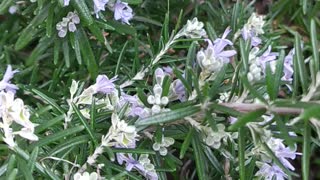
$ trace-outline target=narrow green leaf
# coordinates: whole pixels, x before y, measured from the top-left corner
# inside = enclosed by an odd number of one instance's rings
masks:
[[[141,154],[150,154],[154,155],[156,154],[155,151],[146,149],[142,149],[136,148],[137,149],[123,148],[111,148],[112,152],[117,153],[126,153]]]
[[[59,115],[61,116],[58,116],[54,118],[49,120],[42,123],[38,126],[35,128],[35,132],[38,133],[43,132],[41,131],[47,130],[47,128],[51,127],[56,124],[62,122],[60,121],[64,120],[64,115]]]
[[[276,98],[278,95],[279,90],[280,86],[280,83],[283,72],[284,62],[285,54],[284,50],[281,50],[278,60],[277,59],[276,70],[274,80],[273,94],[274,96],[272,100],[276,99]]]
[[[222,167],[221,163],[213,153],[211,149],[212,148],[206,147],[205,146],[204,152],[209,161],[218,172],[218,173],[222,175],[223,173],[224,175],[224,171]]]
[[[81,52],[82,55],[88,70],[90,74],[92,79],[94,79],[97,77],[98,73],[98,66],[93,52],[87,36],[85,32],[82,28],[79,28],[77,32],[76,30],[76,38],[79,40]]]
[[[86,26],[90,26],[94,21],[90,12],[90,11],[85,2],[85,0],[73,0],[69,2],[71,3],[71,5],[76,9],[79,14],[81,21]]]
[[[45,94],[39,90],[35,88],[32,88],[31,91],[39,96],[45,101],[49,104],[51,105],[62,114],[64,114],[64,110],[51,98],[49,97]]]
[[[246,176],[245,159],[245,148],[246,144],[245,137],[246,137],[245,132],[245,128],[243,127],[239,127],[238,130],[239,137],[238,142],[239,147],[238,154],[239,164],[239,168],[240,180],[246,180]],[[237,123],[239,120],[235,122]]]
[[[313,105],[315,106],[311,106],[310,108],[305,109],[301,115],[300,114],[301,119],[305,120],[306,121],[312,118],[320,119],[320,110],[319,112],[320,106],[318,105]]]
[[[123,58],[124,52],[127,46],[129,41],[125,41],[127,42],[124,44],[119,56],[118,59],[115,71],[115,75],[118,75],[119,70],[120,66],[120,64]]]
[[[312,18],[310,27],[311,31],[310,29],[310,34],[312,46],[313,59],[314,63],[313,65],[314,69],[314,72],[319,72],[319,68],[320,64],[319,59],[319,46],[318,42],[316,26],[314,18],[313,20]]]
[[[80,47],[79,40],[76,38],[73,39],[74,43],[73,41],[74,46],[74,50],[75,52],[77,61],[80,66],[82,64],[82,60]]]
[[[82,136],[78,136],[71,139],[67,140],[64,142],[56,146],[51,150],[50,151],[48,154],[48,155],[53,156],[59,153],[64,151],[81,144],[87,144],[89,140],[89,136],[87,135],[80,135]]]
[[[122,0],[123,2],[127,2],[126,3],[135,5],[143,3],[142,2],[142,0]]]
[[[246,114],[238,118],[238,120],[227,129],[230,131],[236,131],[240,128],[244,126],[248,123],[250,122],[254,122],[258,121],[258,117],[259,119],[264,113],[265,115],[266,109],[260,109],[255,111],[254,111]]]
[[[3,0],[0,5],[0,15],[6,13],[9,7],[13,4],[14,4],[14,0]]]
[[[240,48],[241,58],[244,68],[243,74],[244,73],[246,74],[248,72],[249,68],[249,52],[247,52],[245,41],[242,39],[240,39]]]
[[[301,42],[301,38],[299,34],[297,33],[295,33],[295,56],[297,57],[293,59],[297,62],[293,64],[298,66],[299,73],[298,73],[299,77],[303,92],[305,94],[307,93],[308,85],[308,81],[307,77],[308,75],[306,71],[306,69],[302,52],[302,46],[301,48],[302,43]],[[295,71],[296,72],[297,74],[297,71]]]
[[[265,104],[269,104],[268,103],[264,98],[257,90],[257,89],[252,86],[252,83],[251,85],[247,78],[246,73],[242,73],[244,74],[241,74],[240,78],[243,83],[243,84],[249,91],[254,97],[258,99]]]
[[[303,180],[309,180],[310,165],[311,147],[311,130],[308,119],[307,121],[306,119],[304,122],[303,140],[303,144],[302,159],[302,172]]]
[[[18,174],[18,169],[17,168],[13,169],[9,175],[9,177],[8,175],[6,179],[9,180],[15,180],[16,178],[17,172]]]
[[[77,126],[72,128],[66,129],[61,131],[46,137],[41,139],[38,141],[34,143],[29,146],[29,149],[32,149],[36,147],[36,146],[41,147],[56,141],[68,136],[73,135],[78,132],[79,132],[86,128],[83,126]]]
[[[112,26],[104,22],[100,21],[97,21],[94,23],[98,24],[96,25],[103,29],[107,30],[111,30],[112,31],[116,29]]]
[[[123,24],[116,21],[109,21],[104,23],[109,24],[107,25],[112,26],[115,30],[117,32],[123,35],[126,34],[135,35],[136,33],[136,29],[130,26],[126,25]]]
[[[33,172],[28,168],[27,161],[26,161],[20,157],[17,158],[19,158],[17,162],[19,163],[17,163],[18,165],[18,169],[20,173],[18,174],[22,174],[25,180],[32,180],[34,179],[32,175]]]
[[[64,40],[63,45],[63,53],[66,67],[69,68],[70,68],[70,62],[69,47],[68,40]]]
[[[28,170],[31,174],[33,172],[35,165],[38,155],[39,151],[39,147],[35,147],[32,152],[29,160],[27,166],[28,166]]]
[[[54,53],[53,57],[54,61],[53,60],[55,66],[56,64],[57,66],[59,58],[60,46],[60,41],[57,39],[55,39],[54,42],[54,50],[53,48]]]
[[[203,150],[202,152],[203,147],[202,147],[200,139],[199,140],[198,135],[194,135],[196,136],[193,136],[192,141],[191,141],[194,152],[194,156],[196,167],[197,173],[199,180],[206,180],[206,174],[204,164],[205,166],[205,159],[203,155]]]
[[[136,121],[135,125],[138,126],[144,126],[158,124],[166,123],[181,119],[187,116],[190,116],[200,111],[200,107],[196,106],[198,107],[191,106],[193,107],[187,107],[174,110],[154,115],[150,117],[144,118],[140,120]]]
[[[12,155],[10,155],[7,167],[6,173],[6,177],[8,178],[16,166],[16,157],[13,153]]]
[[[52,35],[53,25],[54,27],[53,23],[54,15],[54,10],[56,6],[56,3],[52,3],[49,9],[48,16],[46,20],[46,33],[47,37],[51,37]]]
[[[56,175],[49,169],[45,168],[40,164],[36,162],[35,166],[37,171],[39,172],[46,177],[47,177],[54,180],[58,180],[61,179],[56,176],[58,175]],[[13,149],[15,153],[25,160],[28,161],[29,161],[30,157],[28,153],[27,153],[23,150],[17,146],[16,145]]]
[[[185,154],[187,151],[190,145],[192,137],[193,137],[194,133],[194,128],[190,128],[190,129],[186,137],[187,138],[185,138],[180,150],[180,154],[179,158],[182,159],[184,158]]]
[[[219,92],[221,84],[224,79],[226,72],[226,70],[227,68],[225,64],[216,75],[216,76],[214,80],[211,84],[211,86],[209,90],[209,96],[212,98],[210,99],[214,99],[214,98]]]
[[[92,141],[95,145],[96,148],[98,145],[98,143],[94,135],[94,133],[90,126],[88,125],[87,121],[80,111],[76,106],[76,105],[72,103],[72,107],[76,114],[79,119],[85,128],[89,135]]]

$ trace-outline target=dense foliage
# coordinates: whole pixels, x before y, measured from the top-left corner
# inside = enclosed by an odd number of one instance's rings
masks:
[[[221,0],[217,1],[195,0],[23,0],[0,0],[0,72],[2,79],[0,83],[0,178],[7,179],[199,179],[271,179],[320,179],[320,173],[316,171],[319,167],[320,125],[319,102],[320,70],[319,53],[320,1],[312,0],[267,0],[247,1]]]

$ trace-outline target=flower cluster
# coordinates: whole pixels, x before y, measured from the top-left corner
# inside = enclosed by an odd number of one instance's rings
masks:
[[[147,100],[150,105],[152,105],[151,109],[146,107],[145,110],[150,115],[152,115],[160,113],[169,110],[164,107],[169,103],[169,98],[166,96],[164,96],[162,95],[163,89],[162,87],[164,78],[166,76],[162,69],[161,68],[157,68],[155,71],[155,75],[156,83],[153,88],[153,94],[148,96]]]
[[[208,46],[205,50],[201,49],[197,54],[197,61],[202,70],[201,75],[204,79],[212,74],[212,73],[220,71],[220,70],[224,65],[225,64],[230,62],[230,58],[236,54],[236,50],[224,50],[225,47],[229,45],[230,46],[234,45],[233,44],[230,40],[226,39],[227,35],[232,31],[228,28],[227,28],[221,38],[216,39],[213,43],[210,39],[205,40],[208,42]]]
[[[197,18],[195,18],[190,21],[191,20],[188,20],[186,25],[184,26],[183,31],[183,35],[189,38],[200,38],[206,36],[206,31],[204,30],[204,26],[203,22],[199,22]]]
[[[11,65],[9,65],[3,77],[2,81],[0,81],[0,128],[4,134],[4,140],[10,147],[14,147],[16,144],[14,140],[14,136],[17,135],[32,141],[37,141],[38,137],[34,133],[35,128],[36,124],[33,123],[29,120],[30,116],[29,110],[25,106],[23,101],[19,98],[14,98],[15,92],[18,88],[16,85],[10,83],[10,80],[17,71],[18,70],[12,71]],[[23,127],[18,131],[13,131],[11,126],[14,122]]]
[[[281,179],[286,179],[287,175],[276,163],[272,161],[272,157],[261,143],[265,143],[275,155],[284,166],[288,169],[294,171],[295,169],[288,159],[294,160],[296,157],[296,155],[302,155],[296,152],[296,145],[294,145],[294,148],[287,147],[283,144],[283,140],[278,138],[273,137],[271,131],[260,126],[272,120],[274,116],[273,115],[269,116],[265,115],[261,117],[263,118],[263,122],[251,122],[247,124],[248,127],[251,132],[259,134],[260,140],[254,139],[255,147],[248,153],[245,155],[249,158],[251,156],[258,157],[256,164],[259,169],[260,170],[256,172],[255,176],[261,179],[274,179],[272,178]],[[294,136],[296,135],[291,132],[288,133]]]
[[[147,154],[143,154],[139,157],[139,161],[145,169],[145,175],[148,179],[153,180],[157,180],[158,178],[158,177],[155,171],[154,166],[151,162],[150,159],[149,159]]]
[[[122,146],[127,147],[133,144],[135,144],[135,142],[138,136],[136,130],[134,126],[129,126],[124,120],[120,120],[117,114],[113,113],[112,116],[112,126],[111,126],[107,135],[102,137],[102,145],[105,146]]]
[[[62,21],[61,21],[56,24],[56,28],[59,32],[58,31],[58,36],[62,38],[66,36],[68,31],[71,32],[75,32],[77,28],[76,29],[76,24],[78,24],[80,23],[80,19],[76,12],[69,12],[66,17],[62,18]]]
[[[276,65],[276,61],[275,61],[279,53],[271,52],[271,46],[269,46],[267,50],[260,56],[259,57],[257,56],[259,49],[258,47],[255,47],[251,49],[249,56],[249,71],[247,75],[248,80],[251,82],[255,82],[260,80],[265,76],[266,70],[267,65],[269,65],[273,73],[274,72],[275,72]]]
[[[126,170],[128,171],[132,171],[132,169],[135,169],[147,179],[152,180],[157,180],[158,178],[158,176],[154,168],[154,165],[153,165],[148,157],[148,155],[144,154],[140,155],[139,159],[137,160],[134,159],[131,154],[126,155],[122,153],[117,153],[117,160],[120,165],[122,165],[124,162],[126,165]]]
[[[250,39],[251,41],[251,45],[254,46],[260,45],[262,41],[261,40],[258,36],[261,34],[265,34],[264,33],[263,27],[265,23],[264,18],[264,16],[256,14],[257,13],[252,13],[252,14],[245,25],[241,31],[242,36],[244,40]]]
[[[256,163],[259,168],[259,170],[255,175],[262,178],[269,179],[275,178],[278,179],[283,179],[287,178],[287,174],[277,165],[271,160],[272,158],[265,151],[261,146],[260,150],[261,160]],[[294,171],[295,169],[292,164],[287,160],[289,159],[294,160],[296,157],[296,155],[300,155],[300,153],[296,153],[296,149],[291,149],[283,144],[283,140],[281,139],[271,137],[266,143],[283,165],[290,170]]]
[[[185,118],[188,122],[200,132],[203,134],[203,141],[209,146],[215,149],[219,149],[221,147],[222,143],[227,144],[227,140],[229,139],[229,140],[233,141],[233,139],[237,139],[238,138],[238,134],[237,132],[235,133],[226,132],[225,129],[225,125],[221,124],[217,124],[215,129],[214,131],[212,127],[202,125],[197,121],[194,118],[188,117],[186,118]],[[217,115],[213,114],[211,115],[215,116]]]
[[[207,145],[212,147],[215,149],[219,149],[222,143],[227,144],[227,140],[230,139],[230,140],[238,138],[237,137],[237,133],[230,133],[225,131],[225,126],[222,124],[217,124],[217,130],[215,131],[210,127],[206,126],[202,127],[202,129],[205,135],[204,141]]]
[[[133,12],[132,8],[128,5],[128,3],[117,0],[116,2],[111,0],[112,1],[106,0],[93,0],[94,6],[94,13],[95,13],[97,18],[99,18],[99,15],[100,11],[105,11],[107,5],[110,10],[114,11],[114,18],[115,20],[119,20],[124,23],[129,24],[129,19],[130,21],[133,17]],[[64,6],[68,6],[70,1],[71,0],[64,0]]]
[[[167,148],[172,145],[174,144],[174,139],[170,137],[162,137],[162,139],[160,143],[159,142],[155,142],[152,147],[153,147],[153,150],[158,151],[159,151],[160,155],[165,156],[166,156],[168,152]]]

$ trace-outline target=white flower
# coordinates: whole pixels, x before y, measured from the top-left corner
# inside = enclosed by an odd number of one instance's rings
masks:
[[[77,14],[73,12],[69,12],[67,16],[62,19],[62,21],[61,21],[56,24],[56,28],[59,32],[58,31],[58,36],[62,38],[65,37],[69,29],[70,32],[75,32],[76,30],[76,24],[78,24],[80,23],[80,19],[78,15]]]
[[[88,172],[84,172],[83,174],[78,173],[74,174],[74,175],[73,179],[76,180],[98,180],[99,177],[97,173],[96,172],[92,172],[90,175]]]
[[[136,139],[138,136],[135,127],[133,126],[128,125],[124,120],[120,120],[117,114],[115,113],[113,113],[111,118],[112,122],[112,126],[111,126],[107,135],[108,136],[103,137],[102,140],[102,145],[105,146],[122,146],[127,147],[130,145],[135,144]]]
[[[256,13],[252,13],[252,14],[245,25],[245,28],[249,30],[253,30],[256,34],[264,34],[264,32],[263,27],[265,23],[264,18],[264,16],[260,15],[259,15]]]
[[[14,93],[11,91],[6,92],[2,91],[0,93],[0,119],[1,117],[0,128],[3,130],[4,134],[4,141],[12,148],[15,144],[14,139],[14,135],[17,134],[24,138],[34,141],[38,141],[38,137],[34,134],[34,129],[36,125],[32,123],[29,119],[30,115],[28,109],[24,106],[24,102],[20,99],[18,98],[14,99]],[[22,126],[21,130],[19,131],[14,132],[10,126],[11,126],[13,122],[14,122]]]
[[[221,140],[223,143],[227,143],[227,140],[230,139],[230,140],[238,138],[237,137],[237,133],[232,133],[225,132],[225,126],[222,124],[217,124],[217,131],[213,131],[211,127],[203,126],[202,129],[206,135],[204,139],[204,140],[207,145],[212,147],[216,149],[219,149],[222,143],[221,144]]]
[[[162,156],[166,156],[168,151],[167,148],[168,147],[174,144],[175,140],[173,138],[169,137],[163,137],[160,143],[157,142],[153,144],[153,150],[158,151],[159,151],[160,155]]]
[[[188,20],[186,25],[185,25],[183,34],[187,37],[190,38],[200,38],[206,36],[206,31],[204,29],[204,25],[201,21],[200,23],[197,18],[193,18],[192,21]]]

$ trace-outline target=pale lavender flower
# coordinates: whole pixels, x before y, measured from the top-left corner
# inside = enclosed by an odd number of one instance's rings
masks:
[[[80,19],[77,13],[71,12],[69,12],[67,16],[61,19],[63,20],[61,21],[56,24],[56,28],[58,31],[58,36],[62,38],[66,36],[69,29],[70,32],[75,32],[77,28],[76,29],[76,24],[78,24],[80,23]]]
[[[257,36],[256,35],[253,31],[249,30],[245,27],[243,28],[241,33],[244,40],[246,40],[250,39],[251,41],[251,46],[255,47],[261,44],[262,42],[262,40]]]
[[[130,18],[131,20],[133,16],[133,11],[131,7],[127,5],[129,4],[127,3],[125,3],[118,0],[115,4],[114,7],[114,19],[117,20],[121,20],[123,23],[130,24],[129,22]]]
[[[11,83],[10,81],[13,77],[15,73],[19,72],[18,70],[14,70],[13,72],[11,65],[8,65],[5,73],[2,80],[0,82],[0,91],[4,90],[8,92],[9,91],[13,92],[14,94],[18,88],[16,85],[12,84]]]
[[[294,171],[295,169],[287,159],[292,159],[292,160],[296,158],[296,155],[300,155],[300,153],[297,153],[295,149],[290,149],[289,147],[285,147],[285,146],[282,139],[274,138],[270,138],[268,142],[267,143],[268,145],[272,150],[284,166],[288,168],[289,169]]]
[[[96,93],[98,92],[100,93],[109,94],[115,91],[116,90],[115,87],[114,81],[118,80],[116,79],[118,78],[114,77],[111,79],[110,79],[105,75],[100,75],[96,78],[96,82],[93,86],[94,89]]]
[[[68,6],[70,1],[71,0],[64,0],[64,6]]]
[[[263,179],[266,180],[272,180],[274,178],[276,180],[283,180],[287,178],[288,176],[283,172],[281,168],[274,164],[271,166],[268,164],[266,163],[261,166],[259,170],[255,175],[256,176],[265,178]]]
[[[259,15],[255,13],[252,13],[252,14],[245,25],[244,26],[241,31],[242,36],[244,40],[250,39],[251,41],[251,46],[258,46],[260,43],[261,45],[261,40],[258,36],[259,34],[263,34],[264,32],[263,27],[265,23],[264,18],[264,16]]]
[[[99,13],[101,11],[105,11],[105,7],[109,0],[93,0],[94,2],[94,11],[96,15],[97,18],[99,18],[98,12]]]
[[[126,170],[129,171],[131,171],[133,168],[142,171],[140,170],[144,170],[143,164],[142,166],[139,162],[140,161],[135,160],[132,156],[131,154],[125,155],[122,153],[117,153],[116,155],[118,163],[119,163],[121,166],[124,162],[126,166]]]
[[[10,6],[8,11],[9,11],[10,14],[14,14],[18,12],[19,8],[19,6],[15,5],[11,5],[13,6]]]
[[[284,70],[283,68],[284,76],[280,79],[284,81],[289,81],[291,82],[292,81],[292,77],[294,72],[292,65],[293,67],[293,61],[294,49],[292,49],[285,58],[284,61]]]
[[[225,39],[229,32],[230,32],[229,28],[227,28],[222,37],[223,38],[216,39],[213,44],[212,41],[208,39],[205,40],[208,42],[208,46],[206,50],[200,50],[197,54],[197,60],[200,66],[205,73],[210,73],[215,72],[220,70],[224,63],[229,63],[230,59],[230,57],[234,56],[236,54],[236,50],[224,50],[225,47],[229,45],[233,45],[233,44],[230,40]]]
[[[155,71],[155,73],[154,73],[157,84],[162,85],[163,80],[166,74],[164,72],[161,68],[157,68]]]
[[[124,155],[123,153],[117,153],[116,155],[118,163],[121,165],[124,163],[125,163],[126,169],[128,171],[132,171],[130,170],[135,169],[144,176],[148,179],[151,180],[157,180],[158,178],[157,174],[153,171],[148,171],[143,164],[142,164],[138,161],[133,158],[131,154]]]
[[[259,61],[260,64],[264,71],[265,71],[266,65],[266,63],[268,63],[272,61],[276,60],[276,59],[279,54],[280,53],[272,52],[271,51],[271,46],[269,46],[267,50],[260,56],[258,61]]]
[[[173,69],[169,66],[164,66],[166,67],[162,67],[163,71],[167,74],[171,76],[172,74],[173,76]]]
[[[226,39],[227,35],[231,32],[231,29],[228,27],[227,27],[221,38],[218,38],[213,42],[215,45],[216,46],[215,49],[217,52],[221,52],[225,47],[225,46],[229,45],[231,46],[234,44],[228,39]],[[206,41],[211,45],[212,45],[211,41]]]
[[[122,93],[120,99],[120,106],[122,106],[126,103],[129,103],[130,105],[130,110],[128,115],[133,117],[137,117],[137,116],[141,118],[146,117],[146,113],[142,104],[140,103],[139,102],[139,97],[138,99],[137,95],[132,96],[124,93]]]
[[[176,79],[173,83],[173,89],[174,93],[178,96],[178,99],[182,102],[186,101],[186,90],[181,80],[180,79]]]

